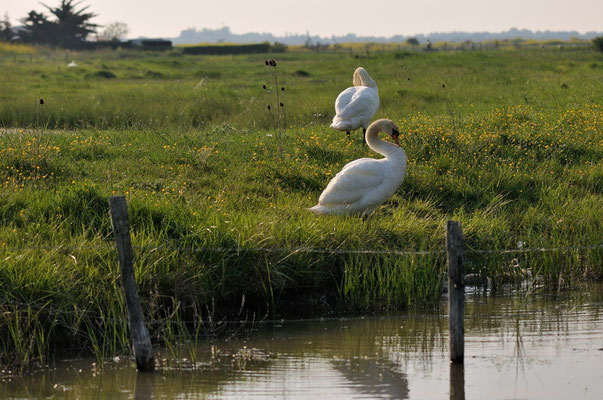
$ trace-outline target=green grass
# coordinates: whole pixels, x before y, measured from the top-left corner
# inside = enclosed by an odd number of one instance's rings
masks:
[[[221,318],[257,318],[309,313],[380,311],[437,303],[445,265],[443,230],[448,219],[460,220],[470,250],[516,249],[520,241],[528,248],[601,245],[601,204],[603,200],[603,109],[603,54],[588,50],[535,49],[507,51],[411,53],[387,53],[358,58],[343,54],[285,53],[277,59],[287,129],[278,133],[266,105],[274,102],[269,73],[261,56],[203,57],[137,52],[65,53],[43,50],[33,55],[16,55],[0,59],[0,127],[0,356],[2,363],[24,365],[44,361],[55,349],[92,349],[99,358],[128,349],[124,306],[108,211],[108,197],[118,193],[127,195],[139,290],[154,340],[168,344],[182,336],[184,325],[192,332],[213,329]],[[357,131],[348,142],[344,134],[329,129],[335,96],[351,83],[353,69],[363,65],[378,83],[382,105],[375,118],[389,117],[401,126],[401,142],[409,157],[408,175],[397,193],[369,219],[335,216],[317,217],[304,210],[315,204],[322,189],[346,162],[375,154],[362,145]],[[556,289],[603,278],[603,248],[533,253],[467,253],[468,271],[493,280],[496,286],[516,282],[530,272],[536,284]],[[427,255],[319,253],[259,250],[301,248],[429,251]],[[75,69],[65,67],[73,59],[79,64]]]

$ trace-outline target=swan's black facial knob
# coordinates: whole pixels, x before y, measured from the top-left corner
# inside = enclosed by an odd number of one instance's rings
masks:
[[[392,129],[392,131],[391,136],[395,143],[399,146],[401,146],[399,141],[399,137],[400,133],[396,129]]]

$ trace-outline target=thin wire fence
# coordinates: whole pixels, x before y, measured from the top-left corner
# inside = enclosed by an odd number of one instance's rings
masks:
[[[169,245],[133,245],[133,249],[140,251],[160,251],[165,250],[178,252],[197,253],[221,253],[238,254],[247,252],[258,253],[277,253],[300,254],[304,253],[313,254],[356,255],[426,255],[445,254],[445,249],[419,250],[377,249],[356,249],[301,247],[200,247]],[[464,253],[489,254],[537,253],[603,249],[603,244],[584,245],[549,247],[542,247],[507,249],[476,249],[467,247]],[[114,245],[108,243],[96,245],[67,245],[45,246],[20,246],[10,247],[6,246],[0,247],[0,252],[49,251],[100,250],[110,251],[115,249]]]
[[[228,254],[257,253],[285,254],[289,256],[297,254],[355,255],[387,255],[410,256],[442,255],[446,253],[446,249],[420,250],[374,249],[350,249],[336,248],[332,249],[308,247],[205,247],[179,246],[175,244],[166,244],[162,245],[145,245],[131,246],[139,252],[148,252],[167,251],[193,253],[223,253]],[[69,316],[75,318],[85,317],[89,320],[100,322],[127,323],[127,317],[117,318],[104,316],[95,311],[85,309],[75,310],[58,310],[48,303],[38,302],[26,303],[14,301],[2,301],[0,305],[0,310],[9,308],[13,309],[41,311],[54,316]],[[540,253],[592,250],[603,249],[603,244],[584,245],[506,249],[477,249],[465,247],[465,254],[507,254]],[[78,250],[116,251],[115,245],[108,243],[93,245],[24,246],[6,246],[0,247],[0,253],[20,253],[29,251],[62,252],[70,252]],[[166,317],[148,321],[149,325],[162,326],[174,324],[204,323],[218,325],[226,323],[268,323],[279,322],[279,320],[272,320],[265,317],[251,320],[243,319],[235,321],[176,320]],[[0,267],[8,258],[0,259]]]

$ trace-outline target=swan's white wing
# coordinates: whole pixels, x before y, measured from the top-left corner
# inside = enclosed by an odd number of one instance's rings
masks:
[[[338,96],[335,106],[338,119],[347,120],[360,117],[368,122],[376,112],[379,106],[379,100],[378,93],[375,89],[367,87],[352,87],[347,89]]]
[[[331,206],[351,204],[360,200],[367,194],[382,184],[384,179],[384,169],[382,164],[378,160],[365,158],[356,160],[346,165],[329,183],[319,198],[319,205]]]
[[[346,164],[338,174],[344,173],[349,170],[349,173],[363,175],[378,175],[383,169],[383,159],[378,160],[371,158],[361,158],[352,161]]]
[[[357,92],[358,87],[349,87],[339,94],[335,102],[335,109],[337,114],[343,111],[347,105],[351,102],[353,97]]]

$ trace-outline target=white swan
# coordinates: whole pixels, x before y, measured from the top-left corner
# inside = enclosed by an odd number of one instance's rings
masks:
[[[336,114],[330,127],[344,132],[345,130],[349,138],[350,131],[363,127],[363,135],[366,135],[366,130],[379,106],[379,98],[377,85],[364,68],[358,67],[355,71],[353,77],[353,87],[349,87],[339,94],[335,102],[335,108]]]
[[[398,128],[391,120],[381,119],[370,124],[366,133],[366,141],[369,147],[386,158],[381,159],[361,158],[348,163],[329,183],[320,196],[318,204],[308,210],[316,214],[353,214],[366,215],[372,212],[395,192],[402,182],[406,171],[406,153],[400,146],[398,138],[399,134]],[[384,132],[391,135],[396,144],[381,140],[378,136],[379,132]]]

